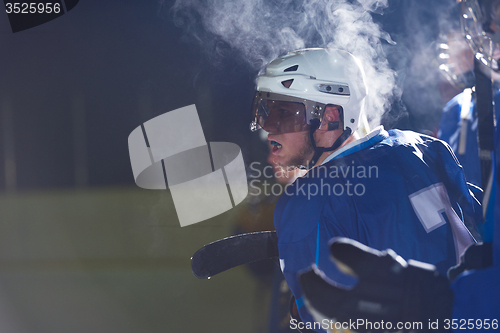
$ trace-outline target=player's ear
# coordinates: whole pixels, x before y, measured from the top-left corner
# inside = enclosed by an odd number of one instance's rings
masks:
[[[325,109],[323,117],[323,120],[319,129],[322,130],[331,130],[332,124],[337,124],[337,127],[340,120],[340,116],[339,107],[340,106],[328,105]]]

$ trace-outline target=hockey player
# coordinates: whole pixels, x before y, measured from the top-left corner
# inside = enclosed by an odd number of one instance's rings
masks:
[[[485,243],[469,247],[461,260],[461,264],[448,271],[454,296],[449,295],[450,290],[444,278],[432,273],[432,267],[418,266],[409,264],[401,266],[401,270],[394,270],[396,255],[387,252],[381,253],[354,243],[350,240],[341,240],[332,244],[331,252],[336,261],[341,261],[343,266],[348,266],[359,278],[358,284],[351,290],[346,290],[330,284],[312,270],[302,275],[301,282],[310,303],[315,305],[311,309],[320,318],[325,317],[346,320],[347,318],[370,317],[372,321],[390,320],[409,321],[417,317],[421,322],[434,318],[441,318],[438,326],[438,321],[429,321],[428,329],[433,331],[444,330],[463,330],[466,324],[468,330],[480,331],[499,330],[498,321],[500,317],[500,290],[498,283],[500,276],[500,212],[499,196],[497,194],[494,208],[495,219],[494,234],[490,234],[493,243]],[[471,102],[470,91],[461,94],[448,104],[443,117],[441,134],[447,137],[460,155],[470,178],[481,182],[477,142],[477,127],[478,117],[475,102],[484,102],[479,99],[484,96],[491,101],[491,91],[485,91],[482,96],[477,95]],[[489,66],[494,71],[498,71],[498,33],[500,29],[500,0],[467,0],[462,2],[461,18],[464,35],[471,45],[477,59],[484,65],[475,66],[479,73],[487,72],[485,65]],[[498,91],[494,99],[496,119],[498,125]],[[356,306],[367,301],[372,305],[371,309],[376,311]],[[495,149],[498,157],[498,132],[495,136]],[[498,177],[493,185],[499,194]],[[382,289],[386,292],[377,294],[376,289]],[[419,283],[410,282],[418,277]],[[498,162],[494,167],[499,171]],[[390,307],[391,311],[382,311]],[[449,303],[454,298],[454,304]],[[493,116],[490,120],[493,124]]]
[[[489,201],[489,210],[485,217],[485,241],[490,243],[477,248],[483,251],[475,260],[475,264],[482,261],[490,263],[479,268],[461,275],[453,282],[452,286],[455,293],[454,318],[464,319],[473,318],[494,318],[498,320],[500,315],[500,289],[497,282],[500,276],[500,185],[498,176],[499,164],[498,156],[500,147],[498,129],[487,138],[479,131],[480,155],[485,156],[481,143],[488,139],[494,145],[490,149],[492,153],[493,181],[489,180],[492,185]],[[491,68],[490,74],[497,82],[499,69],[498,62],[500,55],[500,0],[462,0],[460,17],[465,38],[469,43],[474,53],[476,60],[476,68],[482,68],[481,72],[485,72],[486,65]],[[481,91],[476,91],[477,95],[471,108],[471,114],[469,121],[477,117],[479,122],[478,127],[482,123],[493,127],[495,117],[498,126],[500,98],[498,91],[494,98],[494,113],[491,104],[491,97],[492,93],[491,89],[479,95]],[[483,103],[487,100],[490,112],[477,115],[476,106]],[[476,131],[472,130],[468,133],[464,130],[459,135],[475,136]],[[471,152],[470,159],[479,160],[478,156]],[[492,260],[483,259],[492,256]],[[479,66],[478,60],[484,65]]]
[[[462,170],[447,144],[424,135],[396,130],[386,131],[380,126],[361,139],[355,135],[367,90],[362,69],[357,59],[348,52],[335,49],[306,49],[290,53],[271,62],[264,73],[258,77],[256,96],[254,100],[252,130],[262,128],[268,132],[268,138],[273,146],[274,162],[284,167],[295,167],[309,170],[304,177],[299,177],[285,192],[278,202],[275,211],[274,220],[277,233],[281,269],[296,299],[296,307],[307,328],[320,329],[312,323],[313,319],[303,305],[303,295],[298,280],[298,273],[314,264],[332,280],[345,285],[354,285],[355,279],[342,273],[330,262],[327,243],[331,238],[339,236],[351,238],[378,250],[393,249],[405,259],[413,259],[434,264],[442,274],[451,266],[456,264],[464,249],[475,241],[462,222],[462,212],[479,220],[481,212],[480,206],[468,188]]]
[[[479,186],[485,190],[486,200],[493,204],[483,206],[489,208],[485,217],[486,223],[479,226],[484,230],[485,241],[492,242],[492,235],[493,205],[495,198],[495,191],[491,191],[490,173],[482,166],[479,156],[490,155],[484,148],[478,147],[478,142],[491,142],[489,150],[493,150],[495,145],[498,156],[499,142],[499,136],[493,133],[494,117],[497,124],[500,119],[500,94],[498,90],[494,97],[495,111],[490,115],[487,107],[491,108],[491,81],[488,86],[482,85],[483,89],[479,91],[471,85],[447,103],[443,111],[438,137],[449,143],[464,169],[467,181]],[[494,59],[499,57],[498,33],[500,28],[499,17],[500,0],[468,0],[458,4],[460,11],[461,24],[463,34],[467,38],[462,38],[464,43],[468,42],[471,47],[467,50],[474,53],[470,55],[469,63],[475,58],[475,69],[483,82],[492,80],[497,83],[492,85],[497,91],[500,78],[498,72],[498,62]],[[479,117],[478,106],[478,100],[483,103],[483,113]],[[478,133],[481,129],[480,137],[478,141]]]

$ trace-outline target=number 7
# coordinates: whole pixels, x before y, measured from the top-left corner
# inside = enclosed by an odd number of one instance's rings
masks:
[[[460,219],[451,206],[447,191],[443,183],[437,183],[412,194],[409,197],[415,213],[426,231],[428,233],[444,225],[448,222],[452,230],[455,243],[455,247],[457,259],[457,263],[459,263],[460,257],[465,250],[473,241],[472,237]]]

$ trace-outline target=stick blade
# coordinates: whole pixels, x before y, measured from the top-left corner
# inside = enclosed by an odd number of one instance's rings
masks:
[[[204,246],[197,251],[193,256],[191,262],[192,271],[195,276],[200,279],[205,279],[237,266],[269,258],[278,257],[278,253],[277,236],[275,231],[263,231],[265,232],[246,233],[222,239]]]

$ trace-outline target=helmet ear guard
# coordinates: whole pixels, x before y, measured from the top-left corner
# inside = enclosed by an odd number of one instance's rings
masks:
[[[334,122],[329,122],[328,125],[328,129],[327,129],[328,131],[337,130],[339,128],[340,124],[339,120]]]
[[[332,146],[327,148],[325,147],[317,147],[315,142],[314,133],[319,127],[319,122],[315,119],[313,124],[309,132],[309,138],[312,146],[314,150],[314,154],[309,164],[308,169],[309,169],[315,166],[321,156],[324,152],[333,151],[339,148],[346,139],[352,134],[352,130],[348,127],[347,127],[333,144]],[[332,123],[338,123],[337,121]]]
[[[326,106],[323,114],[321,123],[325,122],[326,120],[325,119],[326,115],[325,113],[328,107],[335,107],[338,111],[338,120],[334,121],[328,121],[327,123],[326,130],[328,131],[337,130],[339,129],[341,124],[343,124],[344,120],[344,114],[342,106],[330,104]]]

